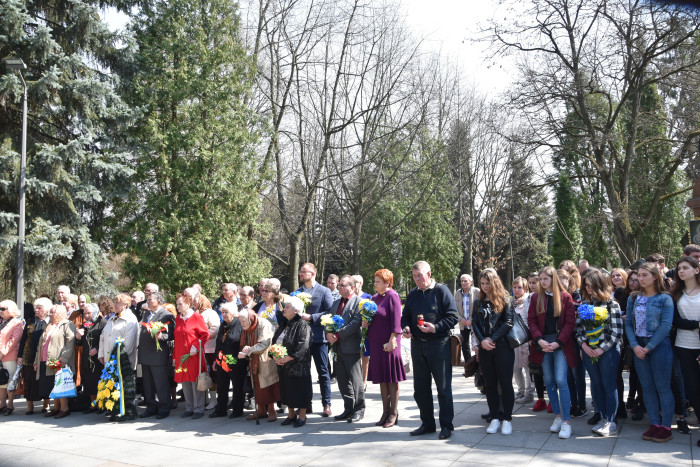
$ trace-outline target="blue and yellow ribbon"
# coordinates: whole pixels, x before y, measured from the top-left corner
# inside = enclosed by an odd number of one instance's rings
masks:
[[[603,324],[593,329],[589,330],[586,331],[586,335],[588,338],[588,342],[589,346],[596,346],[599,344],[600,340],[600,336],[602,332],[603,328]]]
[[[120,350],[121,346],[124,342],[124,338],[116,338],[117,349],[116,356],[118,372],[119,377],[120,395],[120,415],[124,416],[125,412],[124,395],[124,386],[122,377],[121,366]]]

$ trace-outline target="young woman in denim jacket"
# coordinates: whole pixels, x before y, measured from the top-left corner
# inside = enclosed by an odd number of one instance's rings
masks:
[[[673,357],[669,336],[673,318],[673,302],[670,295],[665,292],[662,275],[657,267],[644,264],[639,267],[638,275],[641,291],[630,295],[627,306],[627,317],[625,321],[625,332],[635,356],[635,366],[643,391],[643,399],[652,424],[642,436],[643,439],[658,442],[664,442],[672,439],[671,425],[674,409],[674,399],[670,388]],[[661,417],[658,415],[661,408]]]

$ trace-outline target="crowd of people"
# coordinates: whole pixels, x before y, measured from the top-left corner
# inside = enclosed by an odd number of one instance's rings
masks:
[[[605,270],[569,260],[514,279],[508,292],[494,269],[481,270],[476,288],[470,275],[462,275],[456,293],[433,279],[429,263],[420,260],[411,267],[415,286],[403,300],[394,289],[394,273],[382,268],[373,275],[374,296],[362,291],[362,276],[330,275],[325,286],[316,281],[316,266],[307,262],[299,269],[300,288],[288,295],[277,278],[261,279],[256,293],[254,287],[225,283],[213,304],[196,284],[178,293],[174,304],[167,303],[156,284],[148,283],[142,291],[101,297],[94,303],[60,285],[55,298],[38,297],[22,316],[14,301],[0,301],[0,414],[13,415],[15,393],[22,393],[27,402],[26,415],[33,415],[39,401],[42,415],[60,420],[75,411],[101,414],[117,422],[150,417],[167,418],[180,401],[185,403],[183,418],[220,417],[239,418],[256,405],[246,419],[273,422],[286,413],[281,425],[302,427],[313,410],[312,360],[318,377],[321,416],[356,424],[364,418],[367,381],[379,385],[383,411],[375,425],[390,428],[399,423],[399,383],[405,380],[408,363],[402,355],[402,340],[409,339],[414,395],[422,423],[410,435],[436,433],[439,421],[439,439],[448,439],[454,430],[453,419],[451,336],[459,337],[466,369],[478,367],[476,379],[487,400],[487,433],[512,434],[514,405],[533,403],[532,410],[553,413],[550,431],[567,440],[572,434],[570,418],[587,416],[586,372],[589,378],[593,412],[588,422],[598,436],[617,436],[619,418],[650,419],[650,426],[641,438],[657,442],[671,440],[673,419],[679,432],[689,433],[685,416],[690,405],[697,412],[700,402],[700,246],[689,244],[673,270],[667,270],[662,255],[654,254],[626,269]],[[55,395],[55,381],[69,370],[76,393]],[[331,382],[337,382],[343,406],[334,417],[331,407]],[[623,369],[630,369],[628,399],[624,401]],[[440,404],[437,423],[433,404],[433,384]],[[329,315],[342,325],[329,328]]]

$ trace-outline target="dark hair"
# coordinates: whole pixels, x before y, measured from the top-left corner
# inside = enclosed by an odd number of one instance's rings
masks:
[[[584,298],[589,301],[594,297],[602,301],[606,301],[610,299],[611,295],[611,285],[609,281],[609,277],[600,270],[594,269],[584,276],[583,280],[592,290],[592,294],[589,294],[587,289],[582,283],[582,290]]]
[[[665,263],[665,258],[659,253],[653,253],[645,258],[646,262],[651,262],[656,263],[660,265]]]
[[[689,244],[684,247],[683,251],[683,255],[686,256],[691,256],[692,253],[696,253],[700,252],[700,246],[696,244]]]
[[[626,286],[625,285],[624,291],[627,296],[631,295],[634,291],[633,292],[630,288],[630,279],[633,274],[638,276],[638,271],[634,269],[628,271]]]
[[[696,259],[691,256],[685,256],[677,262],[675,270],[676,275],[676,279],[673,286],[671,294],[673,298],[676,302],[680,299],[686,287],[685,281],[681,280],[678,276],[678,268],[680,264],[684,262],[689,264],[693,269],[700,268],[700,263]],[[695,275],[696,283],[700,285],[700,271]]]

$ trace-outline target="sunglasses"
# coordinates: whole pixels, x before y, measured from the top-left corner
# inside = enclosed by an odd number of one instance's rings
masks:
[[[0,307],[0,312],[3,312],[8,310],[8,308],[4,307]]]

